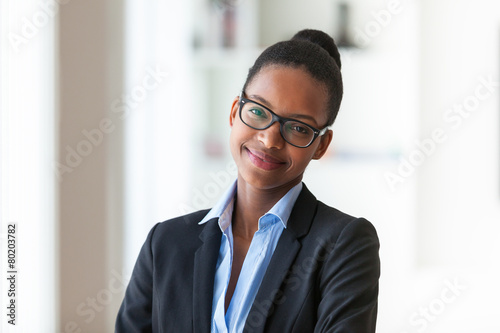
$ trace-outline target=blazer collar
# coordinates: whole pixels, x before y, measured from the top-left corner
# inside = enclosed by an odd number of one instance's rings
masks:
[[[288,226],[283,232],[279,240],[253,304],[248,315],[244,331],[253,332],[264,332],[265,324],[273,305],[279,303],[277,299],[280,288],[293,263],[295,258],[301,247],[301,244],[298,239],[307,234],[311,226],[317,207],[317,201],[315,197],[307,188],[304,183],[303,188],[293,208],[288,222]],[[265,320],[255,320],[255,318],[265,318]]]
[[[195,254],[193,285],[193,332],[210,332],[211,328],[212,302],[213,300],[213,289],[215,277],[216,264],[220,247],[222,234],[218,224],[218,218],[211,218],[205,225],[199,236],[202,242]]]
[[[317,201],[316,197],[309,191],[304,183],[302,190],[292,210],[288,223],[288,230],[292,233],[295,238],[299,238],[307,234],[311,226],[314,215],[316,211]]]

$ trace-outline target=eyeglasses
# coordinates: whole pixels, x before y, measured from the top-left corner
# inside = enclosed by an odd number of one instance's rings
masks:
[[[293,146],[301,148],[305,148],[311,145],[317,137],[325,134],[328,129],[328,127],[319,130],[301,121],[289,118],[280,117],[268,108],[261,104],[252,100],[243,97],[244,93],[242,90],[239,99],[239,115],[243,123],[251,128],[258,130],[263,130],[268,128],[278,121],[280,125],[280,132],[282,137],[285,141]]]

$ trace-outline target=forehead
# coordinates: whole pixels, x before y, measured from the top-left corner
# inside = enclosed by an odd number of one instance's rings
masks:
[[[321,83],[315,79],[305,70],[300,67],[296,68],[281,66],[268,66],[261,69],[248,86],[245,92],[248,97],[257,96],[265,100],[268,107],[281,116],[288,117],[292,117],[292,115],[306,115],[315,119],[315,126],[323,126],[327,120],[327,104],[328,98],[326,87]]]

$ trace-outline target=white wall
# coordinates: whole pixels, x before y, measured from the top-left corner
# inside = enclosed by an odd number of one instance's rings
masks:
[[[500,244],[498,240],[500,229],[500,147],[499,143],[500,109],[499,97],[500,3],[491,0],[463,1],[423,1],[421,15],[421,83],[420,140],[427,139],[436,128],[442,128],[447,137],[418,169],[418,250],[420,267],[435,278],[429,286],[436,286],[441,276],[456,277],[467,288],[456,301],[449,305],[430,327],[429,332],[451,331],[456,332],[497,332],[500,326],[494,319],[499,312],[498,300],[500,293],[496,287],[500,274]],[[426,302],[439,294],[422,290]],[[496,82],[490,87],[484,86],[483,80]],[[454,111],[456,104],[464,110],[463,114]]]
[[[421,119],[420,138],[427,138],[436,127],[443,128],[448,137],[419,170],[420,193],[419,198],[421,235],[435,235],[422,246],[420,259],[422,264],[454,264],[467,265],[490,262],[482,253],[496,253],[500,250],[495,239],[500,227],[500,194],[499,141],[500,109],[499,98],[500,3],[493,1],[458,1],[422,2],[422,17],[426,19],[421,26]],[[453,111],[455,105],[462,105],[463,114]],[[484,86],[483,81],[494,81],[490,88]],[[480,93],[486,95],[482,99],[476,97],[478,87]]]
[[[1,157],[0,176],[1,201],[0,210],[0,243],[1,265],[0,296],[2,311],[0,332],[33,332],[41,328],[43,333],[56,329],[58,301],[55,296],[58,282],[57,270],[56,205],[56,181],[53,166],[56,154],[54,145],[57,135],[54,131],[55,125],[55,74],[55,47],[54,32],[57,25],[52,16],[41,9],[36,1],[1,1],[0,6],[0,31],[2,38],[0,42],[1,89],[0,104],[1,113],[0,148]],[[15,318],[7,316],[7,306],[15,299]],[[13,268],[7,265],[7,255],[15,260]],[[6,278],[15,275],[15,288]],[[13,246],[13,252],[7,252],[8,244]],[[7,322],[14,318],[15,326]],[[15,234],[8,234],[9,230],[16,230]],[[15,229],[7,227],[15,223]]]

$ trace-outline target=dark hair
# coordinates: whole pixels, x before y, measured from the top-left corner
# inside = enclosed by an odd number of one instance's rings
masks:
[[[250,69],[243,88],[244,91],[263,67],[274,65],[283,66],[295,68],[302,67],[315,79],[324,85],[328,94],[328,117],[327,126],[332,125],[338,113],[343,93],[343,89],[342,78],[340,70],[341,66],[340,55],[333,39],[325,33],[318,30],[306,29],[300,31],[290,40],[279,42],[267,48],[263,52],[256,60],[254,64]]]

